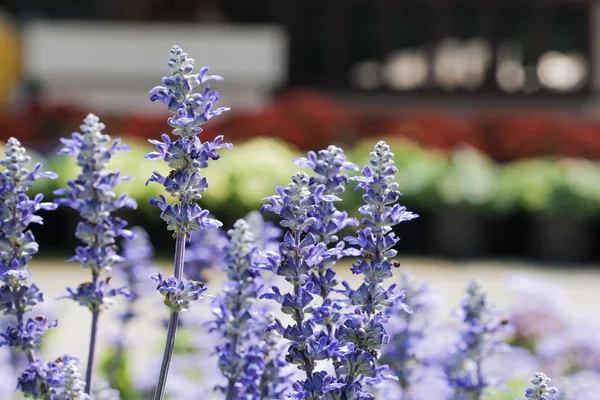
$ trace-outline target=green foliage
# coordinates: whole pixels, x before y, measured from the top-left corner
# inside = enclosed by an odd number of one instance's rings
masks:
[[[496,196],[498,188],[498,167],[488,158],[481,152],[471,147],[463,147],[454,151],[449,165],[441,174],[437,188],[442,204],[452,207],[463,207],[481,209],[490,209]]]
[[[270,138],[255,138],[238,145],[234,144],[234,149],[230,151],[223,151],[217,167],[207,169],[206,173],[210,186],[203,199],[208,208],[223,208],[224,204],[232,204],[247,212],[261,207],[263,203],[262,198],[273,194],[276,186],[286,184],[292,174],[300,169],[290,161],[299,156],[298,152],[282,141]]]
[[[495,203],[498,210],[503,211],[521,210],[532,213],[567,214],[582,216],[597,215],[600,211],[600,163],[579,159],[568,159],[539,158],[519,161],[506,165],[501,170],[497,197]]]
[[[396,155],[397,176],[403,193],[403,204],[410,206],[417,204],[420,210],[461,207],[502,214],[518,211],[533,213],[557,213],[581,216],[595,216],[600,214],[600,162],[570,158],[535,158],[521,160],[506,164],[497,164],[475,148],[463,147],[447,153],[438,150],[426,149],[409,140],[397,137],[387,137],[386,140]],[[235,145],[233,150],[223,152],[217,168],[206,169],[210,187],[201,202],[216,213],[230,213],[232,209],[240,216],[263,205],[262,198],[273,194],[276,186],[284,184],[301,168],[291,163],[292,158],[304,155],[283,141],[271,138],[256,138]],[[159,215],[148,204],[148,198],[160,194],[160,185],[144,185],[154,169],[165,175],[169,173],[166,165],[142,158],[155,149],[148,142],[135,138],[124,138],[123,142],[131,146],[132,152],[116,154],[109,168],[122,170],[124,174],[132,176],[132,180],[119,186],[118,193],[127,192],[137,200],[141,211],[152,217]],[[45,169],[57,172],[60,176],[56,181],[40,180],[35,190],[40,190],[49,198],[53,198],[52,190],[66,185],[66,181],[73,178],[77,170],[74,159],[51,153],[45,161],[41,155],[33,155],[34,160],[44,162]],[[349,160],[362,167],[367,163],[373,142],[369,140],[358,144],[347,152]],[[350,190],[344,196],[343,209],[354,210],[361,202],[360,193]]]
[[[485,396],[485,400],[512,400],[524,398],[524,394],[528,384],[524,380],[516,379],[505,381],[503,389],[499,389],[495,388],[490,390],[488,395]]]
[[[136,390],[132,379],[128,361],[126,351],[120,352],[118,348],[114,347],[110,347],[104,354],[98,366],[98,370],[106,377],[111,387],[119,391],[121,400],[135,400],[140,398]]]

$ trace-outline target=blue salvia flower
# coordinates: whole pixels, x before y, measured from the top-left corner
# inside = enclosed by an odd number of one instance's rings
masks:
[[[81,378],[82,378],[78,368],[79,361],[75,359],[70,358],[61,360],[59,368],[62,367],[61,376],[63,388],[51,397],[52,400],[86,400],[90,398],[84,391],[85,384]]]
[[[221,225],[219,221],[208,217],[209,211],[200,209],[195,201],[200,199],[208,187],[208,180],[201,175],[201,169],[208,168],[208,160],[216,160],[220,158],[217,150],[224,148],[231,148],[232,144],[222,143],[223,136],[219,136],[211,142],[201,142],[197,135],[203,130],[199,127],[213,117],[230,109],[225,107],[212,110],[212,106],[220,100],[217,91],[211,91],[208,85],[199,94],[192,91],[209,80],[222,80],[222,77],[215,75],[207,75],[209,68],[204,66],[198,74],[193,74],[193,61],[178,45],[171,48],[171,56],[168,63],[171,75],[162,79],[164,86],[157,86],[150,91],[152,101],[160,100],[175,114],[167,122],[175,129],[171,132],[179,138],[173,143],[167,134],[162,135],[163,141],[149,140],[159,150],[145,156],[150,159],[164,159],[172,170],[168,177],[155,172],[147,183],[156,182],[162,185],[169,194],[179,202],[171,206],[163,196],[151,199],[151,204],[158,206],[162,210],[161,218],[167,222],[168,229],[173,231],[174,236],[180,235],[187,236],[194,230],[217,227]]]
[[[341,358],[336,364],[336,371],[338,375],[338,387],[329,394],[330,399],[361,398],[373,398],[363,386],[361,382],[364,378],[387,378],[386,366],[376,367],[376,361],[383,345],[389,342],[389,336],[384,326],[388,319],[383,313],[386,307],[398,307],[407,312],[411,312],[410,308],[402,302],[405,293],[397,289],[397,283],[384,288],[383,282],[392,277],[392,268],[400,265],[392,259],[397,253],[393,248],[399,240],[392,231],[392,227],[400,223],[419,217],[397,203],[400,196],[399,186],[394,177],[397,170],[394,166],[393,154],[386,142],[380,141],[375,146],[368,165],[362,170],[362,176],[349,178],[358,181],[357,190],[362,189],[365,193],[362,197],[366,204],[359,208],[360,213],[366,216],[361,221],[364,226],[355,237],[344,238],[348,243],[360,247],[352,253],[360,257],[351,269],[353,274],[363,274],[363,284],[357,289],[352,289],[347,282],[341,282],[345,288],[342,292],[354,308],[354,313],[346,314],[336,333],[338,341],[352,346],[355,350]]]
[[[57,175],[52,172],[41,172],[42,163],[37,163],[31,171],[25,166],[31,160],[18,140],[14,138],[9,138],[5,150],[5,159],[0,160],[0,164],[5,168],[0,175],[0,214],[2,233],[0,240],[0,273],[5,273],[9,271],[24,271],[28,260],[38,251],[38,245],[28,227],[31,223],[42,224],[42,218],[35,213],[40,210],[53,210],[57,207],[51,203],[43,203],[43,194],[38,194],[32,200],[28,197],[27,193],[36,180],[43,178],[56,179]],[[24,275],[17,279],[22,280]]]
[[[489,304],[486,293],[480,283],[476,281],[470,281],[462,305],[458,312],[463,324],[463,328],[460,333],[460,340],[452,354],[446,368],[447,379],[451,387],[455,389],[457,399],[467,398],[477,400],[482,399],[486,389],[496,383],[492,378],[485,375],[484,370],[484,361],[497,352],[507,347],[502,343],[502,335],[510,330],[507,320]]]
[[[225,256],[225,248],[229,241],[226,234],[225,230],[221,228],[205,229],[192,232],[190,240],[186,247],[184,266],[184,274],[188,279],[202,281],[206,279],[205,272],[211,268],[219,267],[223,264]]]
[[[321,150],[317,153],[310,151],[307,158],[301,157],[294,160],[293,162],[298,165],[311,168],[317,175],[310,177],[309,189],[314,193],[320,185],[325,185],[325,194],[336,195],[344,193],[348,180],[348,176],[342,173],[343,170],[354,171],[358,170],[358,166],[350,162],[346,161],[346,157],[342,149],[331,144],[327,149]],[[335,243],[339,240],[337,236],[338,232],[347,226],[358,225],[358,221],[353,218],[349,218],[347,212],[342,212],[337,210],[332,202],[323,202],[311,212],[317,221],[308,228],[308,231],[314,235],[318,242],[323,242],[326,244]]]
[[[36,360],[30,364],[26,370],[22,372],[18,379],[17,388],[21,390],[26,397],[43,400],[90,400],[90,396],[84,392],[85,383],[81,378],[78,367],[79,361],[76,359],[68,356],[64,356],[53,362],[45,363],[40,360]]]
[[[558,391],[555,387],[550,387],[551,379],[547,377],[544,373],[538,371],[531,380],[532,387],[526,389],[525,394],[526,399],[538,400],[555,400],[557,395]]]
[[[269,333],[264,331],[268,325],[264,309],[255,303],[262,286],[257,281],[260,272],[252,268],[257,249],[255,239],[246,220],[240,219],[228,233],[231,239],[228,245],[224,268],[226,280],[222,287],[222,295],[216,298],[213,304],[214,321],[212,331],[217,331],[225,341],[217,347],[220,371],[227,380],[227,385],[220,388],[227,400],[239,399],[256,400],[273,398],[280,393],[282,377],[279,361],[273,354],[273,342],[269,338]]]
[[[256,376],[249,376],[245,373],[246,366],[251,360],[252,354],[247,354],[248,346],[254,339],[252,335],[255,323],[252,307],[253,301],[258,297],[260,286],[255,282],[259,272],[252,269],[252,254],[256,250],[253,236],[245,220],[237,220],[233,229],[229,231],[230,242],[226,249],[227,253],[223,269],[226,274],[226,280],[222,287],[222,294],[216,298],[213,304],[213,312],[215,316],[212,331],[218,331],[225,342],[217,347],[219,358],[219,367],[223,375],[227,380],[227,386],[220,389],[225,393],[227,400],[242,398],[250,392],[254,391],[252,387],[257,385]]]
[[[257,326],[260,326],[261,340],[253,346],[255,354],[259,354],[262,361],[262,366],[260,379],[257,386],[256,398],[264,400],[271,399],[279,399],[284,397],[284,393],[288,391],[288,382],[293,374],[284,372],[288,365],[283,358],[281,354],[281,346],[274,336],[272,331],[268,331],[268,326],[272,318],[266,310],[263,314],[268,316],[263,319],[263,323],[261,327],[257,322]]]
[[[204,293],[207,289],[202,282],[189,280],[180,280],[172,276],[165,280],[160,272],[152,277],[153,280],[158,283],[157,289],[163,296],[164,304],[170,309],[172,313],[177,313],[188,310],[193,302],[205,296]]]
[[[400,287],[406,292],[403,302],[410,307],[413,313],[394,310],[390,310],[390,342],[382,354],[380,361],[385,364],[389,365],[398,377],[398,382],[402,388],[404,393],[410,392],[410,388],[421,380],[429,363],[424,357],[420,349],[428,331],[431,306],[432,290],[427,284],[418,281],[412,272],[406,270],[401,274]]]
[[[256,211],[252,211],[248,214],[244,218],[248,224],[249,228],[255,239],[255,244],[258,250],[263,252],[268,251],[273,251],[277,252],[279,248],[280,239],[283,232],[281,228],[278,227],[273,223],[269,221],[265,221],[260,212]],[[260,254],[256,253],[255,257],[260,260]]]
[[[263,252],[266,260],[259,268],[272,271],[282,277],[294,287],[292,292],[283,294],[277,286],[272,286],[272,292],[264,294],[260,297],[277,301],[281,306],[282,313],[292,316],[294,324],[285,326],[277,319],[270,329],[274,329],[290,343],[286,357],[288,363],[295,365],[306,374],[306,380],[297,382],[293,387],[295,398],[317,399],[322,395],[323,381],[328,374],[321,371],[315,371],[317,361],[332,358],[340,351],[349,351],[345,348],[340,350],[336,342],[331,340],[326,333],[315,332],[315,323],[306,316],[313,311],[311,304],[314,294],[320,293],[310,278],[311,270],[335,251],[328,249],[326,243],[317,243],[313,233],[305,233],[309,227],[317,223],[317,218],[311,215],[321,202],[327,202],[339,200],[335,195],[325,194],[326,186],[320,185],[311,191],[310,178],[304,173],[292,174],[292,183],[285,187],[277,187],[278,194],[267,198],[269,204],[264,205],[262,211],[271,211],[282,218],[280,225],[288,229],[280,246],[279,252]]]
[[[321,305],[313,311],[313,322],[325,326],[329,335],[332,335],[342,307],[339,301],[333,300],[328,296],[339,283],[332,267],[342,256],[347,255],[344,251],[344,242],[339,240],[337,234],[345,227],[358,225],[358,221],[354,218],[349,218],[347,213],[337,210],[333,202],[322,202],[311,211],[310,215],[315,218],[315,223],[306,228],[313,235],[316,241],[332,247],[328,257],[324,257],[314,268],[310,275],[310,279],[323,300]],[[307,158],[302,157],[294,160],[297,165],[310,167],[317,175],[310,177],[309,190],[314,193],[321,186],[325,186],[325,195],[337,195],[344,192],[348,181],[347,175],[343,174],[343,170],[358,171],[358,166],[347,161],[342,149],[332,145],[317,153],[310,151]]]
[[[127,346],[126,334],[131,322],[138,316],[136,311],[138,300],[144,295],[154,291],[154,287],[148,277],[157,273],[158,269],[152,261],[154,250],[147,233],[142,227],[132,227],[133,239],[124,241],[121,255],[123,259],[115,269],[115,273],[126,283],[126,288],[132,299],[127,303],[124,312],[118,314],[120,325],[115,338],[115,348],[108,369],[109,379],[111,383],[115,384],[125,355]],[[99,392],[101,387],[94,385],[94,399],[100,399]],[[112,389],[108,387],[103,390],[103,396],[108,399]],[[105,381],[104,386],[109,385]]]
[[[167,222],[167,229],[171,231],[176,239],[174,267],[174,276],[166,281],[160,276],[155,277],[159,284],[158,289],[165,298],[165,303],[171,310],[164,355],[154,400],[163,399],[170,360],[172,355],[179,317],[179,312],[188,308],[194,300],[202,297],[203,287],[198,281],[183,281],[183,266],[185,258],[185,241],[194,230],[221,227],[221,222],[209,217],[209,211],[201,209],[197,202],[208,187],[208,180],[201,175],[201,170],[208,167],[209,160],[216,160],[220,158],[218,151],[223,148],[231,148],[232,144],[222,143],[223,136],[219,136],[210,142],[201,142],[198,136],[202,131],[201,125],[213,117],[230,109],[225,107],[211,109],[219,100],[219,95],[207,85],[200,93],[194,93],[195,89],[210,80],[223,80],[219,75],[208,75],[209,67],[202,67],[197,75],[193,73],[193,60],[178,46],[173,46],[168,63],[170,75],[162,79],[163,86],[157,86],[150,91],[150,100],[163,102],[174,115],[167,120],[178,140],[173,142],[167,134],[161,135],[162,141],[150,140],[156,147],[158,151],[147,154],[146,159],[164,159],[172,170],[167,177],[156,172],[146,181],[160,183],[169,195],[177,200],[171,205],[164,196],[150,199],[150,204],[160,207],[162,219]]]
[[[101,132],[106,128],[96,115],[89,114],[80,127],[81,133],[74,132],[70,139],[62,138],[63,148],[59,150],[58,154],[68,155],[76,159],[81,172],[75,179],[67,182],[68,188],[58,189],[53,193],[64,197],[54,200],[57,204],[67,206],[77,211],[83,220],[77,224],[76,237],[85,244],[76,248],[76,254],[67,261],[78,261],[83,268],[88,268],[91,273],[91,281],[80,285],[75,289],[69,288],[67,297],[90,310],[92,314],[92,324],[86,378],[86,394],[92,390],[92,378],[94,366],[97,328],[100,312],[110,306],[117,295],[130,296],[126,291],[112,287],[109,283],[110,277],[108,275],[115,264],[123,260],[117,253],[116,240],[120,237],[131,239],[132,233],[124,227],[128,223],[112,214],[123,208],[137,209],[137,203],[126,194],[116,195],[115,188],[119,183],[130,180],[119,172],[106,171],[107,164],[116,153],[129,150],[128,146],[121,144],[120,139],[112,140],[110,136]],[[102,273],[108,276],[102,278]]]
[[[57,320],[50,320],[43,316],[38,316],[33,318],[29,318],[17,327],[12,326],[8,326],[5,332],[0,334],[2,341],[0,341],[0,346],[8,346],[17,349],[26,354],[30,351],[36,350],[42,342],[42,338],[47,329],[57,327]]]
[[[27,193],[37,179],[44,178],[57,178],[56,174],[49,172],[41,172],[41,164],[35,165],[31,171],[25,166],[31,160],[18,140],[9,138],[5,151],[6,158],[0,160],[0,164],[5,168],[0,174],[0,275],[2,282],[0,289],[0,310],[6,315],[14,318],[15,322],[9,321],[1,337],[0,346],[8,346],[25,354],[29,364],[25,371],[20,375],[18,388],[27,396],[46,399],[58,390],[64,388],[59,378],[47,382],[33,379],[38,375],[45,378],[50,370],[47,363],[36,357],[35,352],[38,348],[47,329],[56,326],[57,322],[41,316],[26,319],[26,314],[43,301],[43,295],[36,285],[27,282],[30,275],[26,268],[27,263],[38,250],[38,246],[32,233],[28,228],[31,223],[43,223],[42,218],[35,213],[40,210],[55,210],[56,204],[42,202],[43,197],[40,193],[30,200]]]
[[[116,275],[120,276],[122,280],[126,283],[126,288],[131,298],[124,313],[120,314],[120,318],[125,325],[137,315],[135,309],[137,300],[149,292],[153,291],[152,285],[149,286],[148,277],[157,273],[158,269],[152,259],[154,255],[154,251],[147,232],[141,227],[134,227],[132,230],[133,238],[124,242],[121,255],[122,259],[115,271]]]

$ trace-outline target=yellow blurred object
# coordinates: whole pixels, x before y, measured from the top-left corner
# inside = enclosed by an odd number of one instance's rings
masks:
[[[4,14],[0,12],[0,53],[2,56],[2,62],[0,62],[0,110],[5,109],[9,102],[12,92],[17,84],[20,72],[20,47],[17,32],[15,28]]]

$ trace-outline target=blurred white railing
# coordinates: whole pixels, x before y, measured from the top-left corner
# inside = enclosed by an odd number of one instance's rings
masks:
[[[43,86],[48,100],[74,101],[93,112],[154,112],[158,109],[148,101],[147,91],[160,83],[160,78],[168,73],[167,63],[170,48],[176,43],[196,60],[197,69],[208,64],[212,72],[224,76],[225,80],[214,85],[221,94],[223,104],[239,108],[246,108],[259,106],[268,99],[270,89],[285,82],[287,67],[287,37],[284,31],[276,26],[265,26],[186,24],[172,25],[72,22],[49,23],[35,22],[25,26],[22,33],[24,57],[23,64],[27,75],[39,81]]]

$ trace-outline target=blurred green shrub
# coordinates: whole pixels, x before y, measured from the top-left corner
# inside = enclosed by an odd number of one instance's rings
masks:
[[[519,211],[530,213],[555,213],[592,216],[600,214],[600,163],[577,158],[532,158],[504,164],[495,163],[480,151],[472,147],[461,147],[449,153],[424,148],[412,141],[397,137],[385,138],[396,155],[397,175],[403,195],[403,202],[411,206],[418,205],[421,210],[439,210],[445,208],[461,208],[489,211],[501,214]],[[303,154],[283,141],[271,138],[255,138],[235,145],[234,150],[222,152],[221,160],[215,161],[215,167],[206,169],[210,187],[201,202],[217,214],[233,213],[238,216],[262,207],[264,197],[274,194],[276,185],[287,185],[291,174],[300,171],[311,172],[293,164],[291,160]],[[154,150],[152,145],[138,138],[125,137],[122,141],[131,146],[132,152],[116,154],[109,167],[134,178],[118,187],[118,192],[127,192],[138,201],[140,209],[158,218],[148,203],[148,198],[160,194],[160,186],[152,184],[146,186],[145,182],[155,169],[165,175],[170,172],[164,163],[144,159],[144,155]],[[44,161],[45,169],[55,171],[60,175],[56,181],[40,180],[34,190],[43,192],[51,199],[53,189],[66,186],[66,181],[75,177],[79,170],[72,158],[51,153],[45,158],[32,152],[33,162]],[[368,162],[375,140],[367,140],[346,151],[349,161],[358,164],[361,169]],[[362,203],[361,193],[353,190],[354,184],[350,182],[350,188],[344,195],[343,209],[354,210]]]

